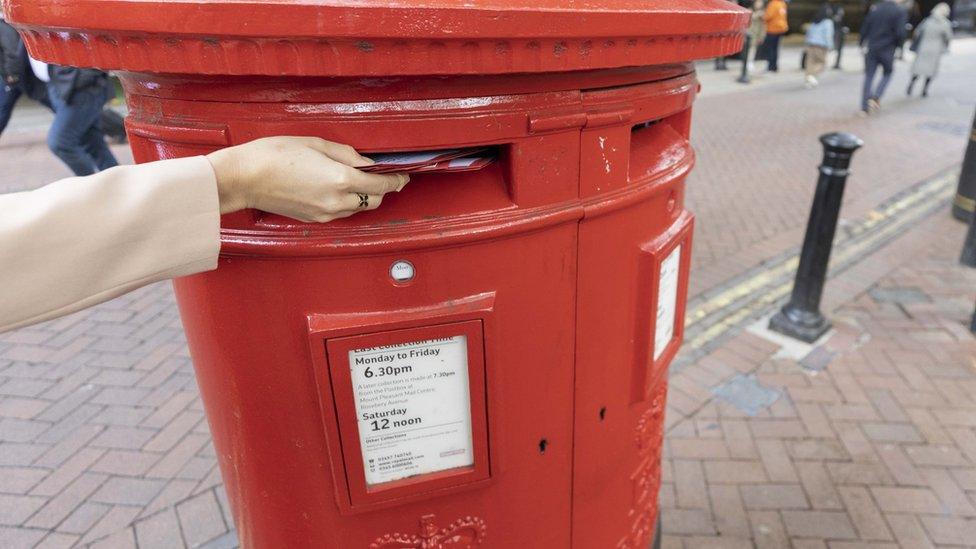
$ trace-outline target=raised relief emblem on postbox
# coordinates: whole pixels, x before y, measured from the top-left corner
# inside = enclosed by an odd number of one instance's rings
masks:
[[[640,417],[636,426],[635,443],[638,450],[639,464],[631,476],[632,488],[632,507],[629,513],[632,524],[630,533],[618,542],[617,549],[631,549],[646,548],[655,526],[654,520],[657,512],[657,494],[660,487],[660,464],[663,439],[663,424],[667,385],[662,382],[655,387],[650,405]]]
[[[435,515],[425,515],[420,520],[420,534],[392,533],[383,535],[370,545],[370,549],[470,549],[481,545],[487,536],[487,527],[485,521],[478,517],[469,516],[458,520],[444,528],[437,528]]]

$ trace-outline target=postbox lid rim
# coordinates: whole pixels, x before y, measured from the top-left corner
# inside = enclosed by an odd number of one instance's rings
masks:
[[[617,0],[611,7],[594,0],[471,0],[462,4],[452,0],[400,0],[391,4],[357,0],[6,0],[5,18],[22,32],[31,54],[40,59],[61,64],[156,73],[298,76],[339,76],[489,74],[520,72],[554,72],[664,64],[733,53],[741,47],[743,27],[749,22],[748,12],[725,0]]]

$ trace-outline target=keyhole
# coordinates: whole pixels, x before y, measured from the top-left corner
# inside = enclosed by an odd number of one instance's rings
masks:
[[[607,409],[605,406],[600,408],[599,413],[599,418],[601,422],[604,421]]]
[[[540,454],[544,454],[546,451],[548,444],[548,440],[544,438],[540,440],[539,444],[539,448]]]

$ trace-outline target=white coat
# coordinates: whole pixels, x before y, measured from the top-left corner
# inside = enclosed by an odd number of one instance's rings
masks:
[[[921,22],[915,33],[916,47],[916,55],[912,67],[912,74],[919,77],[930,78],[936,76],[942,55],[947,51],[952,37],[952,28],[948,19],[937,15],[931,15]]]
[[[219,249],[219,206],[215,175],[209,161],[204,156],[129,166],[116,167],[91,176],[65,179],[32,191],[0,195],[0,332],[61,316],[104,301],[153,282],[216,268]]]

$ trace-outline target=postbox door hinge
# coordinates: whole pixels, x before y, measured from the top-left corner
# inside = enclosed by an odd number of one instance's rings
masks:
[[[608,111],[590,112],[586,114],[586,120],[585,127],[589,128],[624,124],[632,119],[634,114],[634,109],[621,109]]]
[[[585,126],[587,122],[587,114],[577,111],[576,112],[553,114],[550,113],[546,114],[529,115],[528,119],[529,133],[537,133],[567,129],[574,128],[581,128]]]

